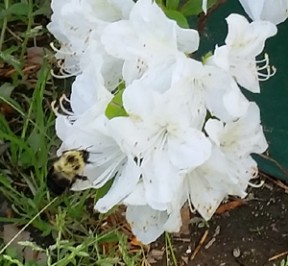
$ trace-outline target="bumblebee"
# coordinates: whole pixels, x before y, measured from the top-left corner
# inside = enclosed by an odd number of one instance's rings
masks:
[[[85,150],[69,150],[64,152],[61,156],[54,160],[51,168],[48,173],[47,178],[47,185],[49,189],[53,194],[58,195],[62,194],[74,184],[77,179],[84,180],[88,178],[82,175],[85,165],[90,162],[88,160],[89,156],[89,152]]]

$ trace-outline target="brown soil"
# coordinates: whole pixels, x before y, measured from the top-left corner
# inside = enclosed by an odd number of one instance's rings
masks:
[[[208,225],[199,228],[200,223],[192,225],[190,239],[186,237],[181,239],[174,238],[174,246],[182,261],[179,265],[201,266],[280,266],[281,260],[285,259],[288,253],[278,257],[277,259],[271,260],[272,257],[288,251],[288,195],[283,188],[281,188],[273,182],[266,181],[263,187],[249,190],[248,200],[241,206],[220,215],[215,215]],[[191,256],[202,240],[204,241],[195,257],[191,261]],[[165,261],[156,265],[166,265]],[[208,230],[207,237],[203,237]]]

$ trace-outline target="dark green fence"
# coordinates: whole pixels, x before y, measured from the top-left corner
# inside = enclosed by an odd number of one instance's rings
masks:
[[[243,91],[250,100],[256,101],[260,108],[261,112],[261,117],[264,130],[269,146],[267,153],[264,157],[256,157],[259,164],[259,169],[264,172],[277,178],[288,181],[288,91],[288,19],[285,22],[278,25],[278,34],[267,40],[264,52],[268,53],[271,65],[274,65],[277,69],[276,75],[267,81],[260,83],[261,89],[261,94],[255,94]],[[202,20],[198,25],[201,35],[200,53],[202,54],[210,50],[212,51],[217,43],[223,45],[227,32],[227,25],[225,19],[230,13],[239,13],[244,15],[248,18],[238,1],[239,0],[226,0],[226,2],[213,11],[206,20]],[[195,27],[195,21],[190,21],[192,27]],[[263,59],[264,53],[261,56]]]

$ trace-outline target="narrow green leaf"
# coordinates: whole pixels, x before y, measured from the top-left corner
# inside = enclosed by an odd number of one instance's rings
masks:
[[[3,258],[8,261],[12,263],[13,263],[13,265],[21,266],[25,266],[17,259],[14,259],[11,257],[7,255],[3,255]]]

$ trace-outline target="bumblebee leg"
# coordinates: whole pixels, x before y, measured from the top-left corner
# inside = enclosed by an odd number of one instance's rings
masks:
[[[88,180],[88,178],[86,176],[76,175],[76,178],[84,181]]]

